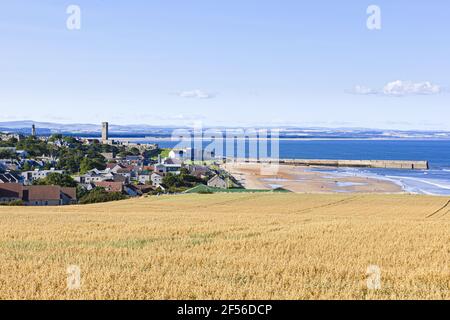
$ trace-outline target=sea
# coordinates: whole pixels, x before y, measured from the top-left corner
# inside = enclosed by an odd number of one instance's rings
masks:
[[[279,139],[279,158],[284,159],[326,159],[357,160],[425,160],[429,161],[430,170],[407,170],[385,169],[351,168],[310,168],[314,170],[337,176],[353,176],[370,177],[384,180],[388,180],[401,186],[406,192],[418,194],[439,195],[450,195],[450,140],[317,140]],[[143,139],[138,141],[142,143],[156,143],[163,148],[174,148],[179,142],[175,141]]]

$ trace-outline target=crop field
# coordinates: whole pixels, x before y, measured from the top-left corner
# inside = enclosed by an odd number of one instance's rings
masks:
[[[85,206],[51,207],[0,207],[0,299],[450,299],[450,216],[448,198],[406,195],[344,195],[272,194],[227,194],[162,196]]]

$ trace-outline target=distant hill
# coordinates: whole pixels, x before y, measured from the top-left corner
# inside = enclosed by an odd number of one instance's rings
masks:
[[[279,128],[281,138],[304,139],[412,139],[450,139],[450,132],[442,131],[429,131],[411,130],[407,131],[360,128],[325,128],[315,127],[305,128],[289,126]],[[99,136],[101,131],[101,124],[84,124],[80,123],[68,124],[64,124],[48,122],[41,122],[29,120],[18,121],[0,122],[0,132],[10,132],[26,134],[30,134],[32,125],[36,125],[37,135],[49,135],[55,133],[60,133],[69,135],[88,136]],[[178,126],[153,126],[144,124],[130,125],[120,125],[110,124],[110,137],[170,137],[174,129],[189,128]],[[214,127],[214,129],[224,132],[228,130],[232,132],[242,128],[224,127]]]
[[[48,122],[40,122],[29,120],[22,121],[18,121],[0,122],[0,132],[12,132],[26,134],[30,134],[32,125],[34,124],[37,130],[37,134],[43,135],[57,133],[88,135],[98,135],[101,131],[101,124],[82,124],[78,123],[70,124],[64,124]],[[165,134],[169,135],[173,130],[173,128],[144,125],[118,125],[110,124],[109,128],[112,135],[117,134],[133,135],[160,134]]]

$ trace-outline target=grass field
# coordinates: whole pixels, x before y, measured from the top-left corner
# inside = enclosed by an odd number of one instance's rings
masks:
[[[446,205],[448,198],[404,195],[313,195],[287,194],[215,194],[165,196],[86,206],[54,207],[0,207],[0,299],[268,299],[450,299],[450,214]],[[366,285],[368,265],[377,265],[381,270],[381,290],[369,290]],[[67,269],[68,265],[79,265],[81,272],[81,289],[67,290]]]

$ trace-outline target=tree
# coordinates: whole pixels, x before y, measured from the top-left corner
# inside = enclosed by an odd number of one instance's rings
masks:
[[[77,156],[76,154],[72,153],[66,153],[60,157],[58,164],[58,169],[65,170],[66,172],[75,173],[80,171],[80,166],[81,156]]]
[[[5,141],[6,140],[0,140],[0,147],[15,147],[18,141],[15,137],[13,137],[9,138],[9,139]]]
[[[30,136],[26,138],[17,142],[15,146],[17,149],[24,150],[31,156],[40,156],[44,154],[47,155],[51,155],[53,150],[50,145],[45,142],[35,138],[35,137]]]
[[[16,159],[18,158],[16,153],[10,150],[0,150],[0,159]]]
[[[77,182],[70,176],[66,174],[52,173],[50,173],[47,177],[43,179],[39,179],[34,182],[35,185],[51,185],[65,187],[77,187]]]
[[[12,201],[4,203],[0,203],[0,206],[24,206],[24,204],[23,200],[16,200]]]
[[[133,146],[130,150],[131,155],[133,155],[137,156],[141,154],[140,150],[138,148],[134,147]]]
[[[80,204],[87,204],[98,203],[114,201],[123,200],[128,198],[128,197],[118,192],[107,192],[102,188],[96,188],[92,190],[87,194],[80,199]]]
[[[80,165],[80,173],[84,174],[89,171],[93,169],[104,170],[106,167],[106,163],[105,159],[93,158],[86,157],[81,160]]]
[[[62,134],[53,134],[49,139],[50,142],[54,142],[62,139],[63,138]]]
[[[89,194],[89,191],[84,187],[80,185],[77,185],[76,196],[77,194],[77,199],[80,199],[84,197]]]
[[[78,140],[76,138],[68,136],[64,136],[62,139],[66,142],[70,144],[79,144]]]
[[[189,174],[187,170],[183,168],[180,173],[179,175],[170,174],[170,173],[165,176],[162,181],[162,185],[166,188],[168,189],[172,189],[189,188],[196,186],[198,184],[203,183],[203,180]]]
[[[30,171],[34,170],[33,166],[31,165],[30,165],[29,161],[25,161],[24,165],[22,167],[22,171]]]

